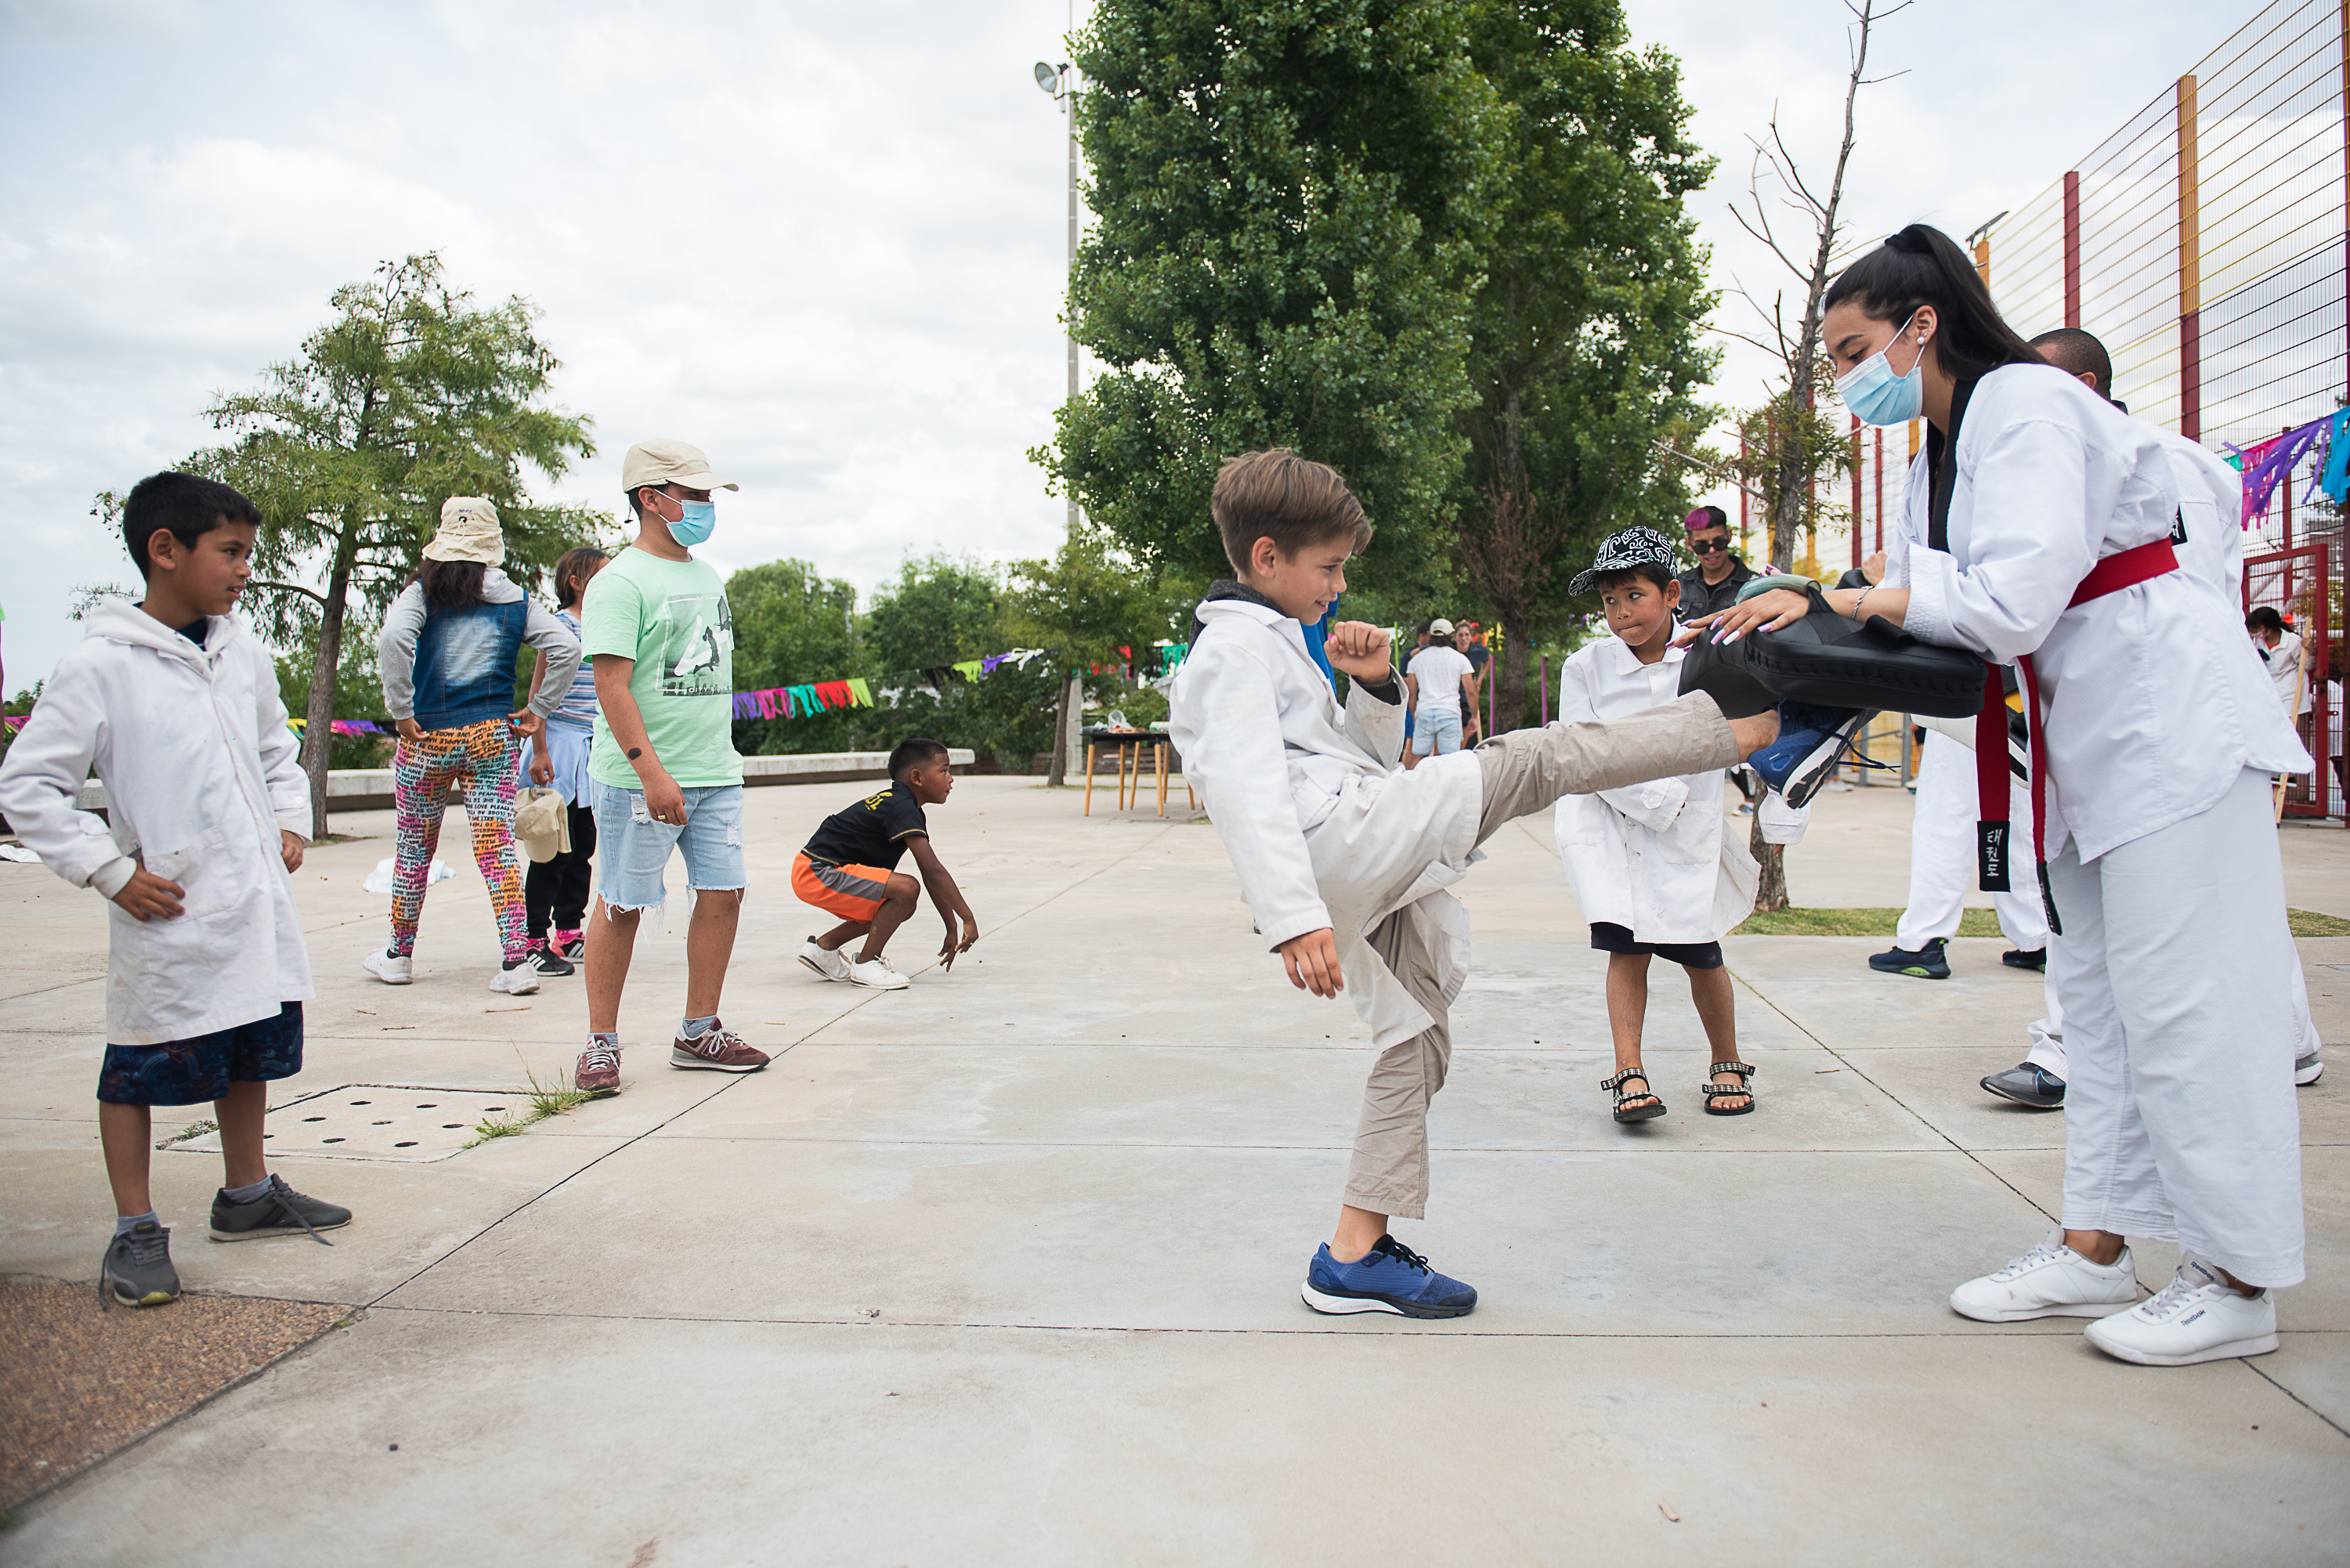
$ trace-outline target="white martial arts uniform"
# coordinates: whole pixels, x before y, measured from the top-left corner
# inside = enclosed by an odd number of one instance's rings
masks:
[[[2241,475],[2201,444],[2157,427],[2153,428],[2171,462],[2180,491],[2179,520],[2187,539],[2177,551],[2182,567],[2209,580],[2231,607],[2241,601],[2242,576]],[[2050,981],[2047,1016],[2030,1026],[2033,1044],[2024,1061],[2063,1082],[2068,1078],[2060,1002]],[[2297,1062],[2306,1062],[2319,1054],[2323,1045],[2312,1016],[2304,973],[2289,933],[2285,939],[2291,956],[2292,1028]],[[2014,820],[2024,820],[2020,808]]]
[[[2199,572],[2176,570],[2072,607],[2071,597],[2099,559],[2167,537],[2183,511],[2178,478],[2159,436],[2054,367],[2005,365],[1976,382],[1958,441],[1946,554],[1929,549],[1931,474],[1921,458],[1907,488],[1899,551],[1886,581],[1911,589],[1904,623],[1912,635],[2005,661],[2033,654],[2049,775],[2046,855],[2061,929],[2050,940],[2050,977],[2064,1005],[2069,1059],[2064,1226],[2166,1239],[2257,1285],[2290,1285],[2303,1278],[2303,1239],[2282,878],[2265,776],[2310,765],[2283,720],[2231,604]],[[2017,880],[2031,874],[2018,830]]]
[[[1936,938],[1954,938],[1960,928],[1965,890],[1976,883],[1978,797],[1973,750],[1942,732],[1929,730],[1925,739],[1913,813],[1908,900],[1897,929],[1897,943],[1913,952]],[[2030,951],[2045,948],[2049,931],[2037,887],[2018,877],[2012,890],[1992,894],[1993,907],[2004,935],[2018,949]],[[2028,823],[2031,811],[2028,785],[2012,773],[2011,823]]]
[[[1724,773],[1707,771],[1559,798],[1553,812],[1555,838],[1573,895],[1586,921],[1621,926],[1638,942],[1700,946],[1717,941],[1752,912],[1759,867],[1742,843],[1723,830]],[[1656,663],[1643,664],[1622,639],[1609,634],[1585,646],[1565,660],[1558,694],[1558,720],[1568,724],[1623,719],[1676,700],[1685,649],[1670,649]]]

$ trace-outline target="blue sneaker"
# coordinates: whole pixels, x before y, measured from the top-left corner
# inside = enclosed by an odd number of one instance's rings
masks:
[[[1435,1272],[1425,1259],[1388,1236],[1383,1236],[1364,1257],[1350,1263],[1334,1260],[1326,1242],[1316,1252],[1300,1293],[1305,1303],[1317,1312],[1331,1314],[1384,1312],[1417,1318],[1443,1318],[1465,1315],[1473,1310],[1477,1298],[1475,1289]]]
[[[1780,704],[1780,732],[1776,741],[1752,754],[1747,763],[1770,788],[1780,793],[1790,807],[1805,805],[1831,776],[1842,754],[1873,713],[1868,711],[1822,707],[1790,701]]]

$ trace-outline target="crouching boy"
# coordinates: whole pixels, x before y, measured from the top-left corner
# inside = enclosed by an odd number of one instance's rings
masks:
[[[1451,1318],[1472,1310],[1476,1293],[1388,1234],[1389,1216],[1423,1217],[1429,1188],[1427,1105],[1444,1081],[1451,1046],[1445,1011],[1467,975],[1467,912],[1442,889],[1464,873],[1478,845],[1510,820],[1552,805],[1559,796],[1730,765],[1773,737],[1774,718],[1727,722],[1711,697],[1692,696],[1620,721],[1518,732],[1399,771],[1403,711],[1384,630],[1359,622],[1338,623],[1325,642],[1332,665],[1351,679],[1345,707],[1306,650],[1300,623],[1316,623],[1345,587],[1345,563],[1372,534],[1360,505],[1334,470],[1278,448],[1226,461],[1213,488],[1211,508],[1239,579],[1214,584],[1199,607],[1191,649],[1171,689],[1170,732],[1229,853],[1265,945],[1280,954],[1294,985],[1329,999],[1348,986],[1378,1053],[1367,1088],[1336,1232],[1314,1256],[1301,1293],[1315,1311]]]
[[[301,863],[310,822],[310,796],[268,654],[231,618],[251,572],[260,513],[225,484],[170,472],[140,482],[124,505],[125,542],[147,585],[142,603],[102,599],[81,642],[65,656],[0,770],[0,811],[47,866],[75,886],[94,888],[110,899],[107,1044],[98,1091],[101,1142],[119,1218],[102,1264],[101,1294],[137,1307],[171,1302],[181,1289],[149,1188],[152,1106],[213,1103],[227,1179],[210,1207],[213,1241],[316,1232],[348,1223],[350,1210],[299,1194],[264,1168],[265,1084],[298,1074],[311,975],[288,873]],[[108,793],[108,820],[77,809],[78,792],[92,768]]]

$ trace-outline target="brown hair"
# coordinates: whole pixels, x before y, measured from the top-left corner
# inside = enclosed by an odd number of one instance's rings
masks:
[[[583,598],[586,581],[595,562],[608,560],[608,552],[594,546],[578,546],[567,551],[557,559],[553,571],[553,586],[558,607],[570,608]],[[575,577],[581,580],[577,593],[572,590],[572,581]]]
[[[1302,457],[1288,448],[1272,448],[1226,459],[1221,466],[1211,492],[1211,508],[1228,557],[1236,571],[1245,576],[1256,540],[1269,537],[1284,557],[1293,557],[1306,547],[1345,535],[1357,552],[1368,544],[1373,531],[1361,505],[1335,468]]]

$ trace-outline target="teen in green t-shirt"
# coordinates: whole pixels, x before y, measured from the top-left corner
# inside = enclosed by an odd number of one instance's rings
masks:
[[[664,901],[663,871],[672,850],[682,855],[694,899],[687,937],[688,972],[685,1013],[670,1057],[671,1066],[746,1073],[769,1061],[719,1022],[718,1007],[745,886],[742,763],[731,742],[733,621],[721,578],[691,553],[715,526],[712,491],[739,487],[714,476],[702,452],[683,442],[656,440],[629,449],[621,477],[639,525],[637,539],[589,583],[582,607],[582,650],[592,662],[598,707],[589,761],[599,853],[597,905],[588,920],[585,961],[591,1038],[575,1070],[577,1087],[593,1092],[618,1090],[619,1077],[619,1013],[641,912]]]

